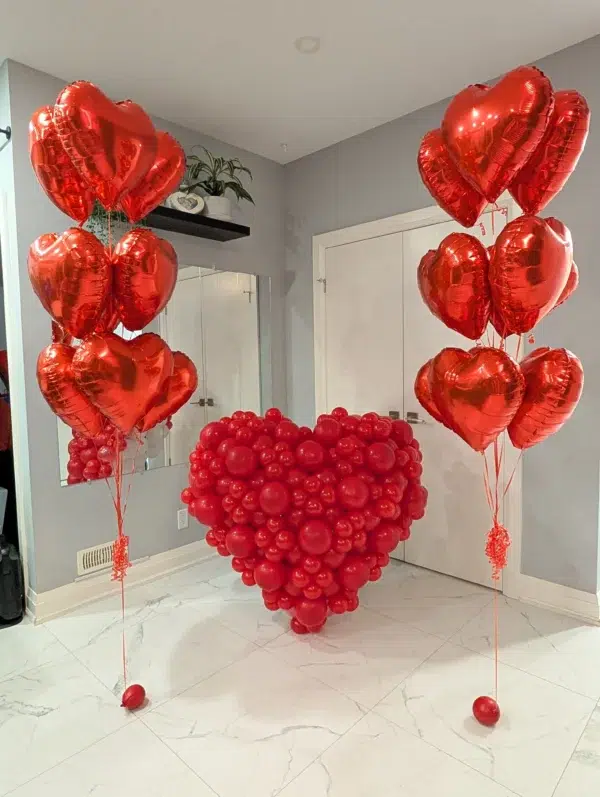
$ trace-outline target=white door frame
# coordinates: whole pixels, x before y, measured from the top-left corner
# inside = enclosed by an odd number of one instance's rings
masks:
[[[313,236],[313,283],[315,396],[316,416],[328,411],[326,395],[326,306],[325,301],[326,255],[328,249],[343,245],[441,223],[452,219],[437,205]],[[502,514],[506,526],[510,533],[512,542],[507,565],[502,578],[502,592],[515,597],[520,590],[517,585],[520,578],[522,519],[522,461],[509,444],[505,449],[504,472],[508,478],[515,468],[511,487],[503,501]],[[493,205],[488,205],[483,212],[506,209],[508,221],[519,215],[521,211],[507,192]],[[485,537],[482,533],[481,545],[485,545]]]

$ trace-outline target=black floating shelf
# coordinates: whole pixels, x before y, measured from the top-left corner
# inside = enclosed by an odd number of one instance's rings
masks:
[[[174,232],[223,242],[249,236],[251,228],[235,223],[197,214],[192,214],[166,207],[159,206],[145,217],[145,222],[152,228]]]

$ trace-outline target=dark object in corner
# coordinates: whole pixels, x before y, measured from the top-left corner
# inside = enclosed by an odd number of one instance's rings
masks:
[[[249,236],[250,232],[249,227],[232,222],[201,215],[193,214],[162,206],[158,206],[145,217],[144,222],[154,229],[164,230],[223,242]]]
[[[23,578],[21,562],[16,547],[8,542],[4,536],[0,536],[0,627],[8,625],[15,625],[23,619],[24,607]]]

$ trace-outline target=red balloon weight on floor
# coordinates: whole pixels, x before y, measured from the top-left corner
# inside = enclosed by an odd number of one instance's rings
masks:
[[[144,687],[138,684],[131,685],[123,692],[121,706],[129,710],[134,710],[140,708],[143,704],[146,698],[146,693]]]
[[[487,726],[493,726],[499,721],[501,714],[498,703],[492,697],[486,696],[481,696],[474,701],[472,709],[475,719],[481,724]]]

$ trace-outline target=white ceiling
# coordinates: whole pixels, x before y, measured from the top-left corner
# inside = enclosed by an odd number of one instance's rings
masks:
[[[131,97],[148,111],[284,163],[354,135],[454,93],[468,83],[484,81],[520,63],[531,61],[600,33],[600,0],[365,0],[101,0],[95,4],[79,0],[4,0],[0,5],[0,60],[9,57],[67,80],[90,79],[115,98]],[[322,48],[314,55],[300,55],[293,43],[302,36],[320,36]]]

